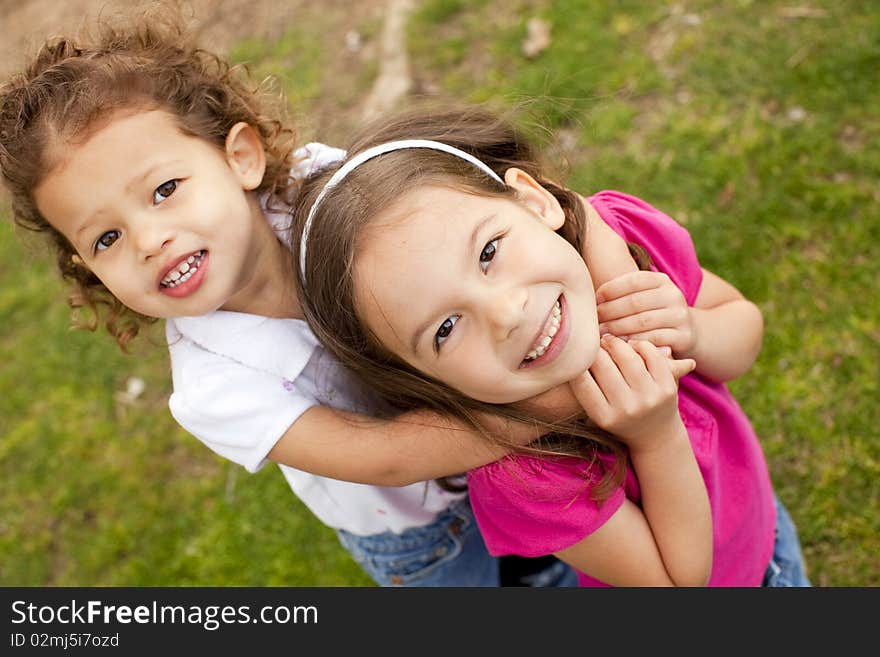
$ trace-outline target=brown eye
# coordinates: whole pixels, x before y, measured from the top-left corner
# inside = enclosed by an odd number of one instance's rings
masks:
[[[154,190],[153,199],[154,204],[158,204],[160,203],[169,197],[176,191],[179,181],[176,179],[172,179],[161,184]]]
[[[104,233],[96,241],[94,249],[96,252],[105,250],[111,246],[120,236],[120,232],[116,230],[112,230]]]
[[[495,238],[486,244],[480,254],[480,266],[484,273],[487,269],[488,265],[494,258],[497,252],[497,245],[499,241],[499,238]]]
[[[434,341],[435,349],[438,349],[451,333],[455,324],[458,320],[460,316],[454,315],[443,321],[443,322],[436,332]]]

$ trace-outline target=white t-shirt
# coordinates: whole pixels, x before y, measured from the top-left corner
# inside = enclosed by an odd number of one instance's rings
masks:
[[[266,455],[289,427],[311,406],[321,404],[370,415],[382,403],[322,348],[305,321],[294,319],[276,319],[236,312],[218,311],[202,316],[167,319],[166,332],[171,359],[174,390],[168,404],[176,421],[217,453],[255,472],[267,463]],[[390,530],[396,532],[430,523],[438,513],[464,494],[446,492],[430,481],[399,487],[383,487],[352,483],[314,475],[279,463],[279,467],[293,491],[324,524],[363,536]],[[310,159],[296,171],[304,176],[310,169],[340,159],[345,153],[316,143],[304,147]],[[267,217],[281,239],[287,242],[288,215],[268,212]]]

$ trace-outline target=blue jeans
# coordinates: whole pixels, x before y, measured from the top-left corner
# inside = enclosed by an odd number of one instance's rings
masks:
[[[807,577],[796,528],[790,516],[780,500],[776,496],[775,501],[777,515],[775,533],[774,552],[765,574],[762,586],[767,587],[810,587],[811,585]]]
[[[431,524],[420,527],[410,528],[399,534],[390,531],[368,536],[359,536],[343,530],[336,531],[340,541],[364,570],[381,586],[420,587],[500,587],[499,559],[489,554],[479,531],[467,498],[463,498],[442,511]],[[572,587],[578,586],[575,572],[561,561],[555,561],[540,572],[532,574],[523,586]]]

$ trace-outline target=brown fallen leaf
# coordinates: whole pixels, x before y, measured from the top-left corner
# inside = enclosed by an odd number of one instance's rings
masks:
[[[551,25],[539,18],[530,18],[527,24],[527,35],[522,44],[522,51],[524,56],[528,58],[533,58],[549,46],[551,42],[550,33]]]
[[[805,6],[780,7],[779,15],[785,18],[828,18],[828,12],[824,9]]]

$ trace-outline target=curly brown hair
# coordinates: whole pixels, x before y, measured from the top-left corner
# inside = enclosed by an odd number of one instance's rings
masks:
[[[89,270],[73,262],[76,251],[67,239],[42,216],[34,200],[34,190],[56,166],[66,147],[85,141],[120,111],[165,110],[174,116],[182,133],[204,139],[222,149],[228,132],[238,121],[251,125],[260,135],[266,154],[266,172],[257,192],[288,203],[296,186],[290,175],[298,135],[285,121],[284,103],[269,81],[256,83],[245,66],[232,66],[217,55],[196,46],[185,28],[180,10],[174,4],[158,6],[126,18],[103,19],[80,38],[59,37],[45,41],[25,69],[0,85],[0,175],[10,194],[15,224],[43,234],[54,249],[62,277],[71,283],[70,307],[90,309],[91,320],[75,320],[76,327],[93,330],[100,324],[101,308],[107,313],[103,323],[123,350],[144,324],[155,321],[122,305]]]

